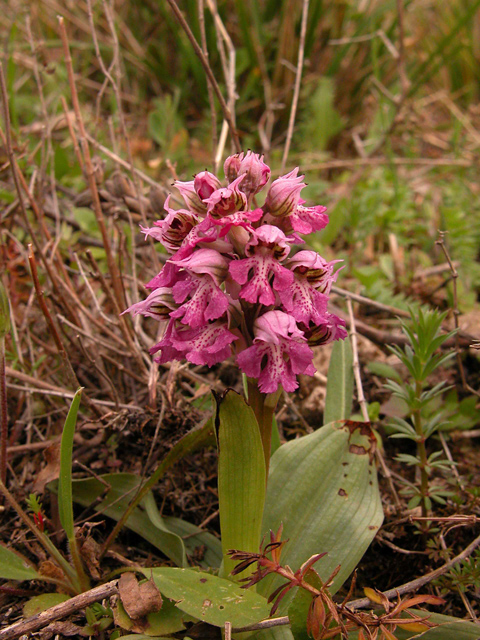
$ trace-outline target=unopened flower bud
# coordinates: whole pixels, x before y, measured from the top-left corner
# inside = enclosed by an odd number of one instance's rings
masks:
[[[208,199],[212,194],[215,191],[221,187],[221,183],[215,175],[207,171],[203,171],[196,175],[194,179],[194,187],[196,192],[201,200],[204,201]]]
[[[244,157],[244,152],[229,156],[226,160],[224,164],[224,169],[225,175],[229,183],[233,182],[238,176],[240,168],[241,163]]]
[[[241,162],[238,173],[239,176],[245,174],[245,178],[242,184],[242,190],[248,198],[258,193],[266,184],[270,177],[270,168],[263,161],[263,157],[256,154],[249,150]]]
[[[9,303],[7,294],[3,285],[0,280],[0,339],[5,337],[5,336],[10,330],[10,322]]]
[[[300,192],[306,185],[302,181],[304,176],[298,176],[298,167],[291,172],[275,180],[272,184],[267,194],[264,206],[264,210],[271,215],[275,217],[283,217],[292,214],[295,210],[300,198]]]

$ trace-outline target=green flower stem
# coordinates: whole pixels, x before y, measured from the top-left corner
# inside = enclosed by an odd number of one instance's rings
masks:
[[[84,566],[79,552],[77,540],[74,538],[69,541],[69,546],[71,557],[77,576],[81,592],[88,591],[91,587],[90,581],[84,569]]]
[[[256,380],[247,378],[248,401],[254,412],[259,426],[264,453],[266,474],[266,480],[268,477],[271,449],[272,428],[274,412],[279,398],[282,392],[282,387],[279,386],[278,390],[272,394],[265,394],[260,391]]]
[[[427,465],[428,467],[427,455],[420,408],[414,410],[413,417],[414,425],[416,433],[419,439],[417,441],[417,451],[420,459],[421,485],[420,487],[422,499],[421,503],[422,517],[426,517],[428,514],[428,510],[426,504],[426,497],[428,497],[428,478]],[[416,381],[416,397],[420,398],[422,391],[422,384],[420,381]]]

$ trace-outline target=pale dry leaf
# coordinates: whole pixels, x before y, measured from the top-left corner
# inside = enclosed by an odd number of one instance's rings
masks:
[[[147,581],[140,584],[133,573],[128,572],[123,573],[119,581],[119,593],[122,604],[128,616],[134,620],[137,620],[146,616],[150,613],[160,611],[163,603],[162,596],[152,580]]]

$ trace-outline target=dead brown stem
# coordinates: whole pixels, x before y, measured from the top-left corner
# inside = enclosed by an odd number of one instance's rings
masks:
[[[167,0],[177,20],[185,32],[190,42],[204,69],[208,79],[218,99],[226,121],[227,121],[236,151],[240,153],[242,149],[235,126],[232,114],[229,109],[221,92],[210,65],[184,17],[174,0]]]
[[[25,620],[20,621],[0,630],[0,640],[14,640],[20,636],[30,634],[46,626],[52,622],[66,617],[86,607],[118,593],[117,584],[118,580],[113,580],[76,596],[66,601],[48,609]]]
[[[309,0],[303,0],[301,28],[295,81],[294,90],[291,107],[285,145],[281,165],[281,173],[284,171],[290,148],[291,140],[292,140],[300,89],[301,80],[303,69],[306,32],[309,3]]]
[[[126,307],[126,302],[124,296],[120,275],[112,253],[109,237],[108,236],[97,188],[94,171],[87,139],[86,132],[80,108],[75,82],[72,60],[70,53],[70,49],[66,30],[63,18],[59,16],[58,20],[63,47],[65,60],[69,81],[71,96],[76,118],[80,133],[80,143],[83,155],[87,182],[93,199],[93,208],[102,237],[102,241],[104,246],[109,272],[112,279],[112,283],[118,308],[122,309]]]

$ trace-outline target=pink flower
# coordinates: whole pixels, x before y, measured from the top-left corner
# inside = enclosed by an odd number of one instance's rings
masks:
[[[319,292],[309,284],[306,277],[296,274],[295,279],[289,288],[279,292],[279,296],[282,304],[285,310],[294,317],[296,321],[301,322],[308,325],[311,321],[316,324],[322,322],[327,312],[328,296]]]
[[[305,336],[310,346],[318,346],[327,344],[335,340],[344,339],[348,336],[345,326],[345,321],[334,314],[327,313],[323,322],[317,325],[312,324],[307,327],[303,327]]]
[[[218,178],[213,174],[207,171],[204,171],[197,174],[194,179],[194,188],[199,197],[202,201],[206,201],[212,194],[215,191],[221,187],[221,184]]]
[[[249,377],[258,379],[259,390],[263,393],[274,393],[280,384],[287,392],[295,390],[298,386],[296,375],[302,373],[312,376],[316,369],[312,366],[313,352],[308,346],[302,332],[298,329],[295,319],[291,316],[280,311],[268,311],[254,322],[254,344],[237,355],[237,362],[241,370]]]
[[[300,199],[299,203],[292,213],[289,215],[288,220],[293,230],[299,233],[308,234],[325,228],[329,220],[328,216],[325,212],[327,208],[323,206],[307,207],[303,206],[304,201]]]
[[[244,157],[243,153],[230,156],[225,162],[224,168],[227,179],[231,182],[236,178],[242,175],[246,178],[242,184],[242,190],[249,199],[260,191],[266,184],[270,177],[270,168],[263,161],[264,156],[254,153],[249,149]]]
[[[213,248],[222,253],[227,253],[233,248],[228,240],[221,240],[220,235],[219,228],[211,224],[211,219],[207,218],[193,228],[186,237],[180,248],[171,260],[175,261],[179,261],[191,255],[198,247],[200,248],[202,244],[206,244],[209,248]]]
[[[152,292],[145,300],[134,304],[124,311],[123,313],[129,312],[134,316],[140,314],[145,316],[154,318],[159,321],[169,320],[170,313],[177,308],[177,304],[175,304],[171,289],[167,287],[159,287]]]
[[[327,295],[330,293],[331,286],[336,280],[338,272],[334,272],[334,265],[342,261],[336,260],[329,262],[325,261],[319,254],[314,251],[308,250],[303,250],[298,252],[288,260],[286,266],[294,272],[298,276],[302,276],[306,278],[309,284],[319,291]]]
[[[254,232],[252,224],[259,221],[263,216],[263,210],[259,208],[252,211],[241,211],[219,218],[211,218],[211,223],[221,228],[219,235],[219,238],[223,238],[233,227],[242,227],[252,233]]]
[[[215,190],[205,201],[207,205],[207,212],[214,218],[222,218],[243,210],[247,207],[247,196],[239,189],[239,185],[243,182],[245,175],[241,175],[227,187]]]
[[[180,279],[185,278],[186,273],[182,274],[181,269],[174,264],[171,260],[168,260],[160,272],[145,285],[148,289],[155,289],[159,287],[171,287]]]
[[[176,210],[169,208],[170,194],[165,201],[164,209],[168,212],[166,219],[154,222],[154,226],[149,228],[140,226],[142,231],[146,237],[150,236],[161,243],[170,253],[175,253],[180,247],[182,243],[193,227],[197,225],[199,221],[198,216],[184,209]]]
[[[230,184],[232,182],[238,177],[241,163],[244,157],[244,153],[242,152],[229,156],[225,161],[224,166],[224,170],[225,176]]]
[[[230,262],[229,268],[230,272],[235,281],[243,286],[239,296],[251,303],[257,303],[257,301],[266,306],[274,304],[276,299],[274,291],[281,291],[286,289],[293,283],[294,277],[292,272],[280,265],[279,261],[287,256],[290,249],[287,243],[287,239],[281,230],[276,227],[268,225],[263,225],[256,230],[246,249],[247,258]],[[270,279],[273,274],[273,286],[270,285]]]
[[[189,209],[195,213],[201,215],[206,215],[206,205],[202,201],[198,195],[195,189],[194,185],[194,181],[186,181],[188,182],[176,181],[174,182],[174,186],[178,189],[186,204]]]
[[[239,338],[228,330],[224,322],[218,321],[202,327],[194,328],[177,327],[175,320],[172,320],[168,326],[163,338],[159,343],[150,349],[150,353],[161,353],[154,360],[159,363],[164,363],[174,359],[179,360],[186,359],[194,364],[212,366],[229,358],[231,354],[230,344]]]
[[[312,346],[345,338],[344,321],[328,311],[328,298],[332,284],[336,280],[335,261],[327,262],[314,251],[302,250],[290,257],[291,245],[305,242],[298,234],[307,234],[323,228],[329,222],[323,206],[307,207],[299,195],[305,185],[297,167],[271,184],[263,208],[253,208],[251,200],[267,183],[270,177],[270,169],[261,156],[250,151],[227,157],[224,168],[229,184],[224,187],[215,175],[207,171],[199,172],[192,181],[175,183],[185,203],[185,208],[171,209],[169,197],[165,204],[167,216],[142,232],[161,243],[171,255],[161,270],[146,286],[153,291],[144,301],[134,304],[127,310],[134,315],[143,314],[164,324],[163,338],[150,350],[158,363],[185,359],[192,363],[211,367],[231,356],[234,342],[238,365],[249,377],[257,378],[261,393],[274,393],[281,384],[287,392],[298,387],[297,374],[314,374]]]
[[[229,306],[229,299],[225,293],[218,287],[210,276],[198,277],[189,276],[186,280],[178,282],[173,288],[173,296],[176,303],[182,305],[177,309],[169,314],[173,318],[180,319],[183,324],[187,324],[193,328],[206,326],[209,321],[217,319],[224,315]],[[187,297],[189,298],[187,302],[184,302]]]
[[[209,248],[202,248],[197,250],[188,257],[181,260],[175,260],[175,266],[184,268],[191,273],[199,275],[204,274],[209,274],[217,284],[221,284],[227,276],[229,260],[217,251]]]
[[[288,216],[294,212],[300,199],[300,192],[306,186],[303,182],[304,176],[298,176],[298,167],[289,173],[275,180],[272,184],[267,194],[264,206],[264,211],[274,217],[281,217]]]

